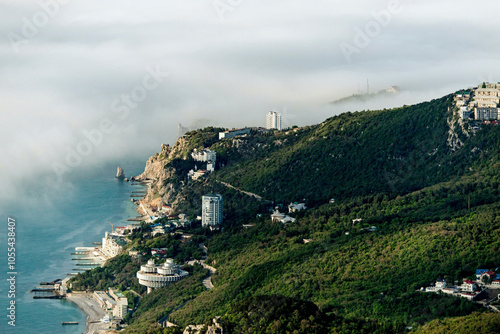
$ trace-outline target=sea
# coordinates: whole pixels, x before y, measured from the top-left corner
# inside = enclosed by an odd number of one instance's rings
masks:
[[[139,186],[134,186],[129,182],[121,181],[115,178],[117,165],[107,164],[101,166],[79,170],[75,169],[72,173],[67,175],[66,186],[58,189],[57,194],[48,199],[44,189],[36,189],[34,194],[10,204],[0,218],[5,221],[0,225],[1,246],[0,255],[3,278],[0,284],[0,306],[1,312],[0,333],[21,333],[25,334],[56,333],[76,334],[85,332],[86,316],[76,305],[69,301],[63,300],[35,299],[30,291],[41,283],[65,278],[66,274],[74,272],[75,262],[71,253],[75,251],[75,247],[92,247],[94,242],[100,242],[106,231],[111,231],[110,221],[115,227],[130,224],[126,219],[137,216],[136,207],[130,200],[131,191],[144,190]],[[8,267],[7,245],[8,217],[15,220],[16,245],[15,264],[14,270]],[[119,165],[125,170],[127,177],[138,175],[144,170],[146,158]],[[15,300],[15,327],[9,324],[10,304]],[[15,296],[9,296],[10,284],[8,280],[15,275]],[[66,321],[78,321],[78,325],[61,325]],[[37,195],[40,200],[33,200]]]

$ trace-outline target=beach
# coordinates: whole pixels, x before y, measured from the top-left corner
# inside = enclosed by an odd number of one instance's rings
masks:
[[[106,314],[104,311],[90,293],[79,293],[77,292],[68,294],[66,299],[76,304],[87,316],[87,324],[85,333],[92,334],[104,333],[109,329],[110,323],[103,323],[100,321]]]

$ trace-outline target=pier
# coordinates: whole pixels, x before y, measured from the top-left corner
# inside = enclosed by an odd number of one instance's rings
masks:
[[[135,217],[137,218],[130,218],[125,221],[128,221],[140,222],[144,221],[144,218],[140,217]]]
[[[78,322],[76,321],[66,321],[61,323],[63,324],[61,325],[78,325]]]
[[[78,252],[70,253],[70,255],[86,255],[91,251],[76,251]]]
[[[62,299],[66,297],[66,288],[62,283],[62,279],[57,279],[51,282],[40,282],[41,287],[36,287],[29,292],[34,294],[33,299]]]
[[[40,285],[54,285],[61,282],[63,280],[59,279],[57,279],[51,282],[41,282]]]

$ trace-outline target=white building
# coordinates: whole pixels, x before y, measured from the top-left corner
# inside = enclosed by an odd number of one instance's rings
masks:
[[[109,232],[105,232],[105,236],[102,240],[102,252],[107,256],[110,258],[117,256],[123,249],[123,248],[126,244],[126,242],[123,238],[113,235],[112,236]]]
[[[211,226],[216,226],[221,224],[223,220],[223,200],[221,194],[207,194],[202,197],[202,226],[206,227],[208,226],[213,227]]]
[[[180,269],[180,266],[174,263],[173,259],[167,259],[163,265],[156,265],[153,259],[150,259],[146,265],[142,265],[140,271],[136,273],[139,280],[139,284],[146,286],[148,288],[147,292],[150,293],[153,289],[163,287],[170,283],[178,281],[188,276],[190,274],[185,271]]]
[[[477,286],[474,281],[468,280],[464,280],[462,285],[460,286],[460,290],[466,292],[475,292],[477,288]]]
[[[195,149],[191,155],[195,161],[206,162],[216,162],[216,152],[212,150],[208,149],[204,149],[200,151],[198,151]]]
[[[219,139],[227,139],[239,136],[248,135],[250,134],[250,128],[241,128],[243,129],[239,129],[227,130],[223,132],[219,132]]]
[[[207,163],[207,171],[211,173],[215,171],[215,163],[214,161],[210,161],[208,162]]]
[[[116,289],[109,288],[108,292],[100,291],[95,291],[93,294],[94,299],[98,302],[101,308],[106,312],[109,317],[114,317],[118,318],[123,319],[127,313],[128,307],[128,302],[126,297]]]
[[[437,282],[436,280],[435,286],[428,287],[426,288],[425,289],[426,292],[435,292],[442,291],[442,290],[447,288],[447,285],[445,281],[443,280],[438,280]]]
[[[477,107],[479,108],[475,108],[474,115],[476,120],[486,120],[495,119],[493,120],[499,119],[499,117],[498,108],[494,107]]]
[[[272,221],[275,222],[280,222],[284,224],[291,222],[295,222],[296,219],[287,215],[281,213],[277,210],[275,210],[273,214],[271,216]]]
[[[306,203],[290,203],[288,206],[289,213],[293,213],[293,212],[305,210],[307,208],[305,204]]]
[[[273,111],[269,111],[266,116],[266,128],[269,129],[273,129],[282,130],[282,119],[281,114]]]
[[[115,308],[113,310],[113,316],[119,318],[123,319],[127,313],[128,306],[128,302],[127,299],[122,293],[115,289],[109,288],[109,295],[115,300],[116,304]]]

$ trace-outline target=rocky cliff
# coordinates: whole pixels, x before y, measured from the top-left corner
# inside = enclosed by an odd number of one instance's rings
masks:
[[[159,198],[161,203],[170,203],[175,205],[175,190],[177,185],[166,182],[175,172],[175,168],[165,166],[173,160],[178,158],[183,159],[187,158],[190,150],[186,137],[180,137],[172,148],[167,144],[161,144],[161,151],[148,159],[144,172],[134,178],[135,180],[149,183],[148,193],[143,201],[146,204],[157,203]],[[156,207],[158,205],[151,205],[152,207]]]

